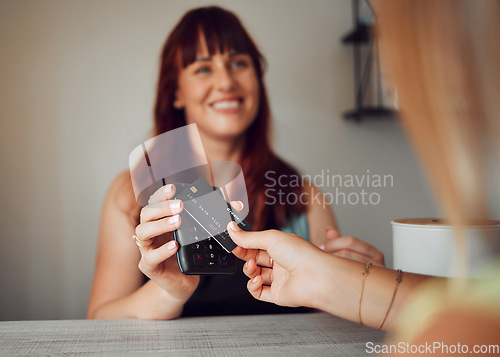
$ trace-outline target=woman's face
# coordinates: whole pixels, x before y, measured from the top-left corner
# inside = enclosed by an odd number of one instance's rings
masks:
[[[215,53],[211,57],[205,45],[198,51],[195,62],[180,70],[174,106],[178,109],[184,109],[187,124],[196,123],[200,132],[216,139],[234,139],[243,134],[254,120],[259,106],[259,84],[251,57],[247,54],[234,52]]]

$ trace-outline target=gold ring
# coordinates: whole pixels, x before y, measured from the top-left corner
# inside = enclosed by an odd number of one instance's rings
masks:
[[[149,246],[153,243],[152,240],[145,241],[139,240],[136,234],[134,234],[133,237],[137,246],[141,247],[145,247]],[[149,244],[144,244],[145,242],[149,242]]]
[[[151,243],[144,245],[140,243],[145,243],[142,241],[140,241],[136,239],[135,241],[137,246],[142,247],[147,247],[151,245],[152,243],[153,242],[149,242]]]

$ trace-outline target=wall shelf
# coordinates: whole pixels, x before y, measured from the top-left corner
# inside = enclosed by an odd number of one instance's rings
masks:
[[[382,83],[377,40],[373,34],[373,24],[366,23],[366,19],[362,20],[360,17],[360,5],[362,1],[365,5],[374,21],[374,15],[368,0],[353,0],[353,30],[345,34],[341,39],[341,43],[353,46],[354,62],[354,88],[355,108],[342,114],[344,118],[358,122],[367,119],[392,119],[396,117],[394,109],[386,106],[383,99],[383,88]],[[371,89],[376,92],[376,103],[366,103],[367,95]],[[372,69],[375,69],[375,76],[372,75]]]
[[[383,107],[377,107],[365,106],[358,109],[354,109],[343,113],[343,117],[346,119],[352,119],[360,122],[363,118],[378,119],[393,119],[397,116],[397,112],[391,109]]]

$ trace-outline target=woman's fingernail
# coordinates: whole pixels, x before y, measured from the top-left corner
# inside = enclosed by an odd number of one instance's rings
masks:
[[[237,201],[239,205],[239,210],[241,211],[244,207],[244,205],[242,201]]]
[[[248,261],[244,264],[244,268],[247,269],[248,269]]]
[[[178,222],[179,220],[179,215],[175,215],[173,216],[169,218],[168,217],[167,223],[169,224],[173,224]]]
[[[325,250],[325,245],[324,244],[318,247],[322,250]]]
[[[167,244],[167,248],[170,250],[174,250],[176,247],[176,243],[175,241],[171,241]]]
[[[181,201],[179,200],[173,200],[168,202],[168,205],[170,209],[179,209],[181,204]]]
[[[166,193],[171,193],[173,190],[173,184],[169,184],[167,185],[166,185],[164,189]]]
[[[229,223],[229,227],[231,230],[236,232],[241,230],[239,226],[233,221]]]
[[[252,282],[255,282],[253,283],[257,282],[259,276],[255,276],[252,280]]]

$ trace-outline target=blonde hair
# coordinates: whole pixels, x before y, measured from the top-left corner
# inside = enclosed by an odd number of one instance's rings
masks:
[[[391,76],[392,83],[397,87],[401,110],[400,118],[429,177],[435,193],[443,209],[457,229],[457,238],[464,253],[463,228],[469,218],[489,218],[485,187],[485,159],[489,143],[499,144],[500,124],[500,42],[497,38],[500,33],[500,0],[381,0],[375,3],[382,58]]]

